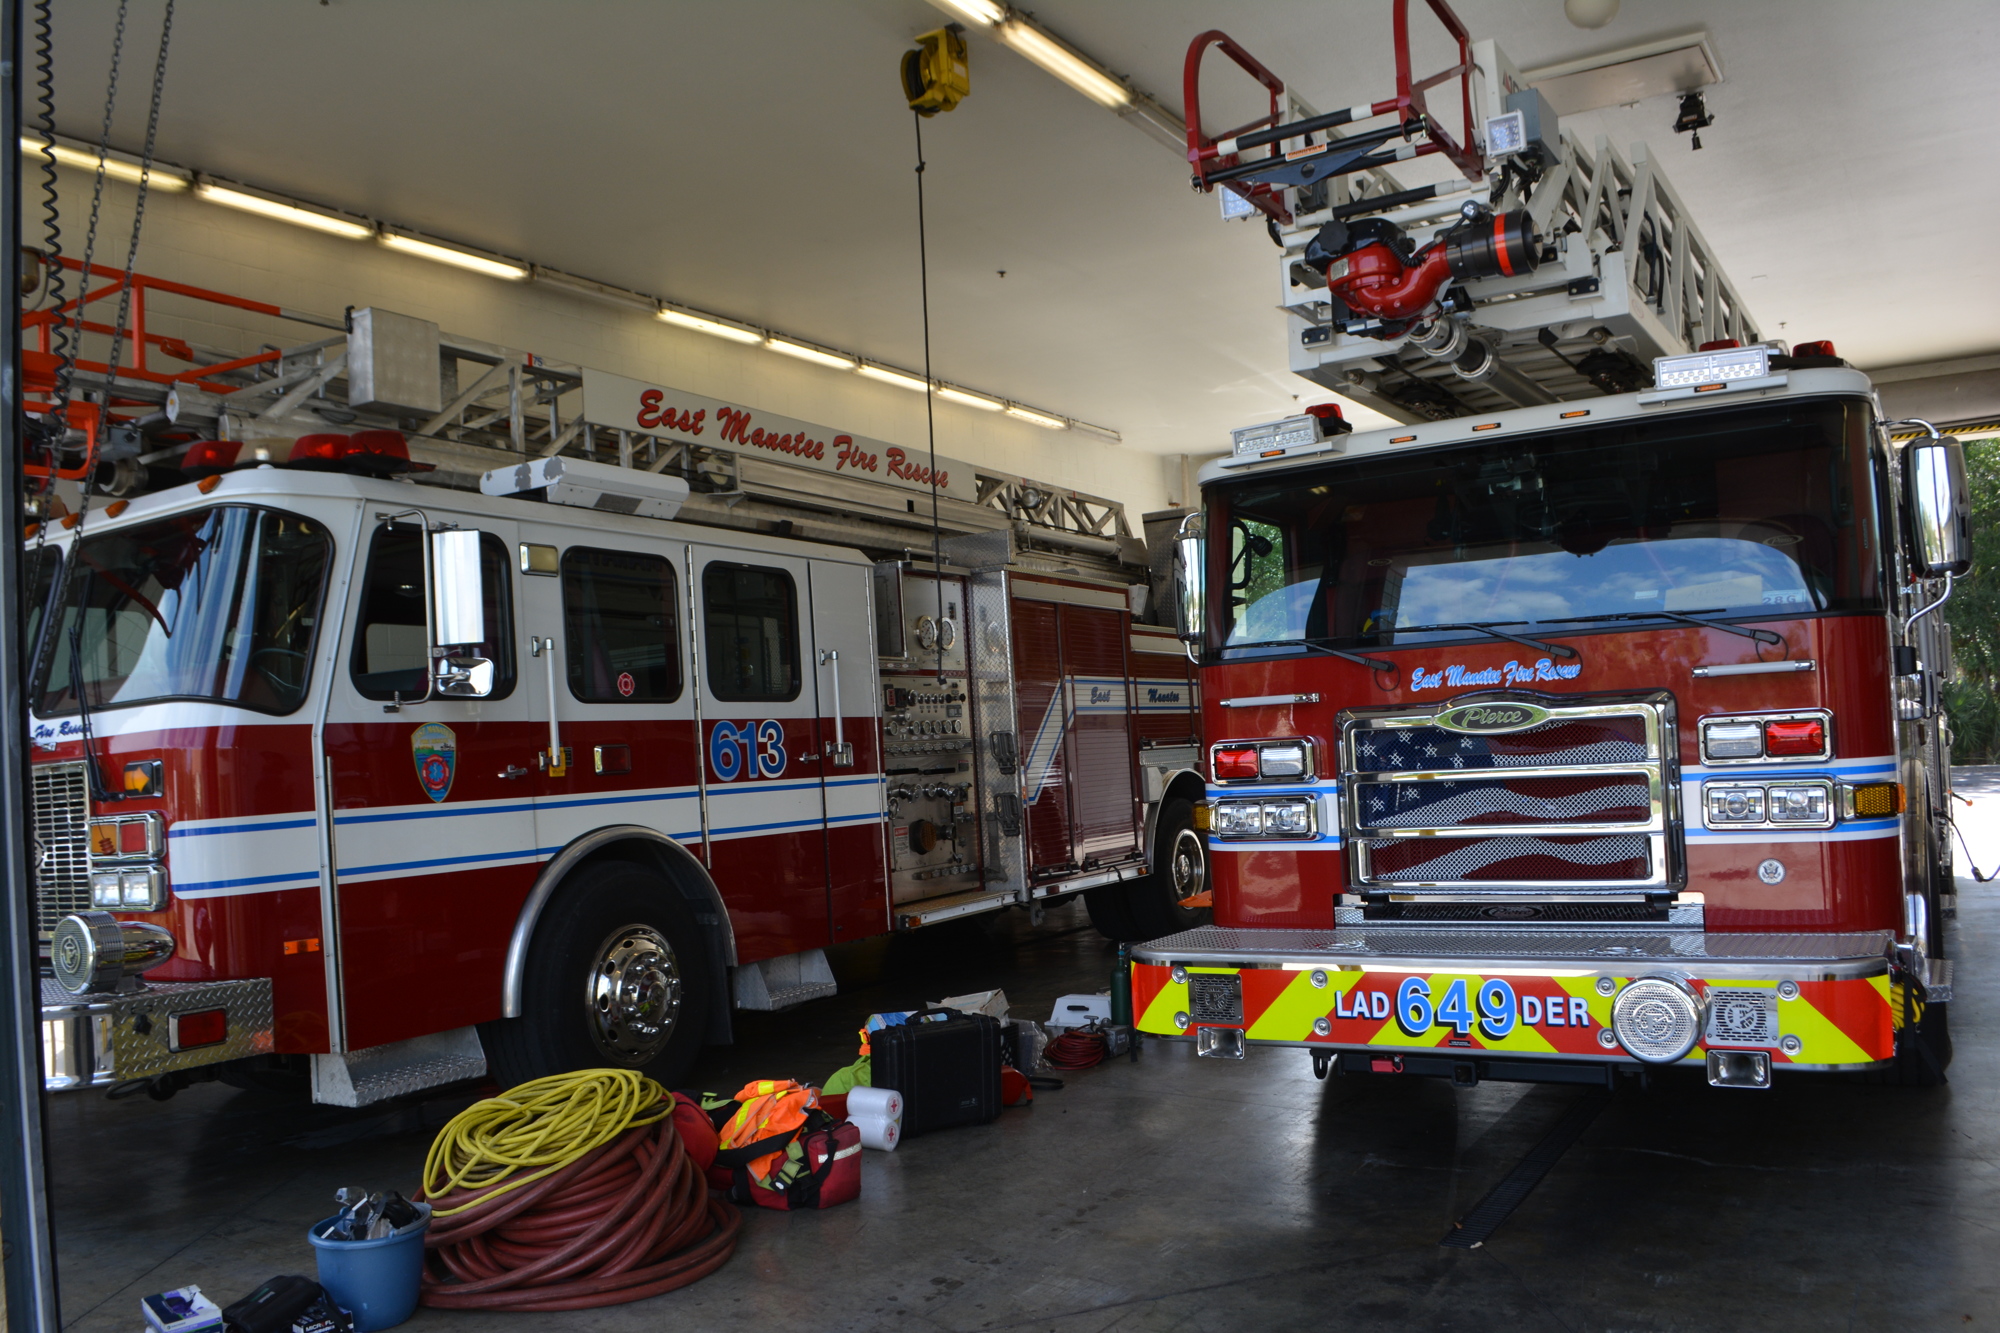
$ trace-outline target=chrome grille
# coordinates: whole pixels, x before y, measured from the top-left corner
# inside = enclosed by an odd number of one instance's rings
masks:
[[[1672,730],[1669,699],[1660,694],[1639,700],[1546,705],[1546,718],[1517,731],[1469,733],[1443,726],[1439,715],[1465,705],[1464,697],[1430,708],[1342,716],[1343,801],[1351,876],[1357,885],[1423,892],[1465,891],[1516,896],[1540,891],[1625,893],[1666,888],[1672,875]]]
[[[1189,977],[1189,1010],[1192,1020],[1198,1024],[1238,1024],[1244,1020],[1240,977],[1233,975],[1214,975],[1194,974]]]
[[[1708,1004],[1707,1039],[1713,1044],[1775,1046],[1779,1036],[1776,998],[1772,991],[1760,989],[1711,989],[1707,993]]]
[[[67,915],[90,908],[88,852],[89,799],[85,773],[81,763],[35,765],[31,776],[32,826],[36,858],[35,873],[37,929],[41,938],[49,939],[58,920]]]

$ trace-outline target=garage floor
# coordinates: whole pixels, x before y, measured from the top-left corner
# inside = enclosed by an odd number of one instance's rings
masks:
[[[1140,1061],[1106,1064],[991,1125],[908,1141],[894,1154],[867,1153],[863,1199],[832,1212],[788,1215],[752,1210],[733,1262],[695,1287],[640,1305],[570,1315],[514,1316],[420,1311],[411,1329],[652,1330],[666,1318],[704,1329],[812,1329],[1282,1330],[1336,1322],[1346,1328],[1975,1329],[2000,1323],[2000,984],[1988,962],[2000,937],[2000,892],[1961,880],[1955,1058],[1950,1087],[1920,1092],[1801,1077],[1766,1093],[1709,1090],[1697,1077],[1620,1095],[1491,1242],[1473,1252],[1440,1249],[1437,1241],[1579,1095],[1573,1089],[1490,1084],[1471,1089],[1386,1077],[1315,1080],[1305,1057],[1262,1051],[1242,1064],[1193,1060],[1185,1046],[1148,1043]],[[55,1102],[51,1139],[65,1326],[86,1331],[135,1329],[139,1295],[190,1281],[229,1299],[277,1272],[313,1271],[304,1227],[330,1212],[336,1186],[411,1187],[433,1131],[469,1098],[443,1098],[387,1111],[341,1112],[205,1085],[163,1104],[72,1096]],[[1058,994],[1104,986],[1110,951],[1071,908],[1035,932],[938,931],[856,951],[840,962],[849,990],[788,1016],[746,1019],[735,1048],[711,1055],[694,1082],[727,1091],[756,1076],[822,1077],[849,1059],[859,1016],[950,992],[1004,985],[1019,1012],[1040,1017]],[[2000,779],[1982,772],[1960,788],[1986,796],[1967,826],[1983,866],[2000,859]]]

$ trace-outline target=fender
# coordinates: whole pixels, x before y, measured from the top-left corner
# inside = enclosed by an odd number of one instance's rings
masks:
[[[547,863],[520,910],[509,941],[502,982],[502,1017],[520,1018],[527,953],[539,916],[561,882],[583,860],[620,842],[643,842],[668,868],[685,872],[678,886],[686,897],[704,899],[716,918],[713,936],[720,944],[720,960],[725,968],[735,966],[737,959],[733,927],[719,891],[698,858],[680,843],[650,828],[634,825],[603,827],[574,840]]]

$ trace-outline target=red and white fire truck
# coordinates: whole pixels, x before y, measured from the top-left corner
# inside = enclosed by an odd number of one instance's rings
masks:
[[[232,1078],[309,1074],[316,1099],[350,1106],[488,1071],[505,1081],[606,1062],[677,1078],[703,1043],[728,1040],[732,1008],[775,1009],[833,992],[829,945],[1081,892],[1106,932],[1137,939],[1197,922],[1207,849],[1191,825],[1199,796],[1190,664],[1171,630],[1143,623],[1145,556],[1116,505],[772,414],[464,340],[392,311],[358,310],[318,343],[246,355],[174,337],[167,294],[277,321],[312,317],[144,278],[148,296],[92,461],[59,454],[57,470],[92,467],[118,499],[41,526],[29,543],[37,899],[49,957],[43,1016],[51,1087],[147,1080],[162,1095],[211,1065]],[[54,353],[30,352],[29,385],[48,398]],[[108,383],[105,366],[84,361],[78,385]],[[934,475],[941,533],[934,561],[930,516]]]
[[[1229,1059],[1266,1044],[1309,1050],[1317,1071],[1600,1083],[1656,1066],[1695,1066],[1717,1086],[1769,1087],[1775,1070],[1872,1070],[1903,1082],[1939,1080],[1949,1057],[1949,732],[1938,700],[1949,640],[1938,610],[1967,564],[1967,505],[1959,446],[1920,423],[1884,422],[1868,381],[1822,344],[1788,348],[1762,338],[1654,163],[1579,147],[1489,42],[1473,45],[1436,0],[1459,45],[1468,127],[1453,144],[1413,91],[1399,2],[1399,96],[1341,116],[1394,115],[1401,137],[1451,157],[1482,196],[1462,211],[1432,202],[1440,190],[1309,191],[1297,164],[1356,155],[1274,88],[1269,121],[1216,148],[1191,109],[1190,161],[1268,206],[1284,258],[1295,370],[1355,390],[1408,424],[1355,433],[1330,410],[1236,432],[1231,453],[1202,469],[1203,510],[1182,533],[1182,628],[1200,662],[1215,923],[1136,948],[1132,999],[1139,1029]]]

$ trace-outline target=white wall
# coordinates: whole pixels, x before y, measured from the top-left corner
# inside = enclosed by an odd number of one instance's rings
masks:
[[[724,399],[921,450],[926,444],[925,396],[661,323],[644,312],[614,306],[546,284],[503,281],[220,207],[186,194],[152,194],[136,267],[141,273],[297,310],[338,317],[346,307],[377,306],[430,320],[451,333]],[[1122,501],[1136,533],[1142,513],[1180,498],[1181,459],[1107,443],[1078,432],[1051,432],[1004,416],[937,401],[937,452],[971,463]],[[148,312],[150,330],[248,352],[265,343],[300,344],[323,335],[310,328],[169,297],[157,299]],[[122,268],[136,188],[108,182],[95,262]],[[63,170],[64,253],[80,258],[88,209],[88,175]],[[39,243],[38,173],[30,163],[24,232],[30,245]],[[1004,394],[1007,385],[980,385]]]

